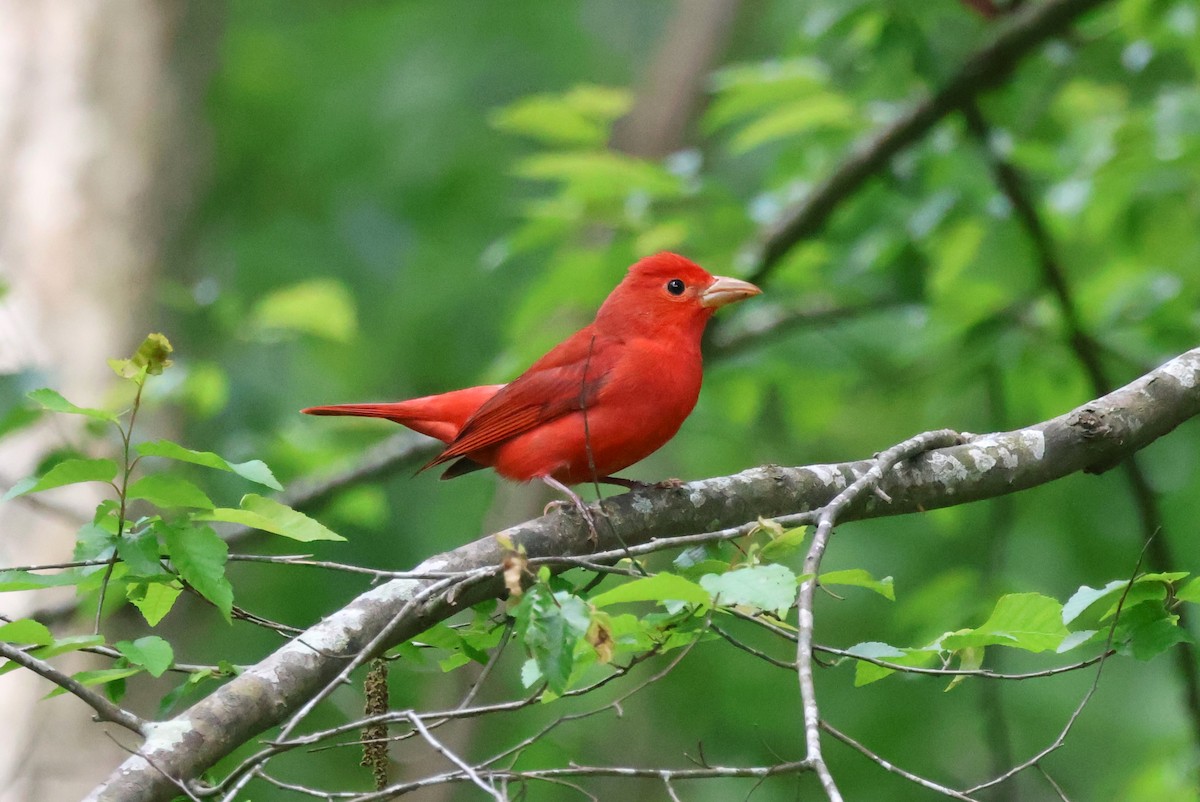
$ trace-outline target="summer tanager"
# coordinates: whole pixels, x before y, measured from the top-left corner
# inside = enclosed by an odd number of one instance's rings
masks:
[[[541,480],[569,496],[586,517],[587,512],[578,496],[565,486],[598,480],[633,488],[641,484],[611,476],[654,452],[672,438],[695,406],[702,381],[701,335],[715,309],[762,292],[747,281],[713,276],[688,259],[673,253],[660,253],[637,261],[600,307],[594,321],[563,341],[508,384],[480,386],[393,403],[332,405],[303,409],[310,415],[347,415],[385,418],[447,443],[445,450],[422,469],[454,460],[441,478],[452,478],[487,466],[511,481]]]

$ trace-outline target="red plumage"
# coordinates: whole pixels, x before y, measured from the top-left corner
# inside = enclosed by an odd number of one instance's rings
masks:
[[[447,443],[446,449],[425,467],[460,460],[445,473],[445,479],[486,465],[512,481],[543,479],[552,484],[577,484],[607,477],[650,455],[672,438],[697,402],[702,376],[701,335],[715,309],[761,292],[748,282],[713,276],[682,256],[663,252],[636,262],[598,310],[595,321],[566,339],[509,384],[474,387],[395,403],[337,405],[307,408],[302,412],[315,415],[351,415],[386,418]]]

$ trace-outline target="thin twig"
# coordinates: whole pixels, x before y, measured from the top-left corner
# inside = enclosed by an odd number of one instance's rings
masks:
[[[832,534],[834,524],[842,511],[864,494],[878,487],[885,473],[904,460],[934,449],[963,443],[962,434],[948,429],[923,433],[887,449],[876,457],[871,468],[837,495],[817,512],[818,525],[803,563],[802,573],[810,578],[801,582],[797,599],[798,619],[796,642],[796,666],[803,709],[806,755],[812,763],[830,802],[841,802],[841,794],[822,756],[820,740],[820,717],[813,674],[814,594],[822,558]]]
[[[411,711],[407,717],[415,729],[432,748],[460,769],[471,782],[500,802],[505,802],[505,797],[493,785],[485,782],[470,765],[433,736],[425,725],[420,716]]]

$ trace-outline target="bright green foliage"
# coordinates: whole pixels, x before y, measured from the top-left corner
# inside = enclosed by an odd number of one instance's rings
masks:
[[[249,322],[251,329],[260,333],[279,334],[288,332],[309,334],[338,342],[347,342],[356,334],[357,320],[354,302],[343,284],[334,280],[322,279],[305,282],[276,290],[257,302],[251,312]]]
[[[18,496],[73,484],[87,482],[111,482],[117,474],[118,466],[112,459],[67,459],[57,464],[40,477],[30,477],[14,485],[0,501],[5,501]]]
[[[539,584],[531,587],[524,595],[521,603],[515,610],[516,634],[531,657],[522,670],[522,681],[528,688],[537,682],[544,682],[551,694],[560,695],[567,689],[576,665],[575,655],[577,647],[590,626],[590,617],[585,603],[580,599],[565,592],[551,592],[546,586]]]
[[[168,642],[157,636],[145,636],[133,641],[119,641],[114,646],[125,658],[131,665],[143,668],[153,676],[157,677],[162,675],[174,662],[174,654],[172,648]]]
[[[708,574],[700,578],[700,583],[712,596],[715,604],[743,608],[752,613],[771,612],[782,619],[795,601],[797,589],[797,577],[790,569],[778,564],[746,566],[720,574]]]
[[[277,490],[283,490],[268,467],[261,460],[252,460],[241,463],[232,463],[214,453],[189,449],[169,441],[160,440],[138,444],[136,448],[138,455],[145,457],[161,457],[235,473],[244,478]]]
[[[241,509],[217,508],[196,515],[194,520],[217,521],[240,524],[302,542],[322,540],[344,541],[345,539],[322,525],[315,520],[279,502],[254,494],[247,494],[240,500]]]

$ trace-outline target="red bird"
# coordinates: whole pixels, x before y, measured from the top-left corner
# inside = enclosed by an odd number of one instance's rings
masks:
[[[581,499],[565,486],[598,480],[633,488],[640,483],[611,476],[654,452],[673,437],[696,404],[702,380],[701,336],[708,321],[717,308],[761,293],[760,288],[742,280],[713,276],[688,259],[673,253],[660,253],[637,261],[600,307],[594,321],[566,339],[509,384],[480,386],[393,403],[320,406],[302,410],[305,414],[378,417],[391,420],[447,443],[445,450],[422,469],[456,460],[443,474],[444,480],[489,466],[503,477],[520,482],[539,479],[568,495],[586,517]]]

